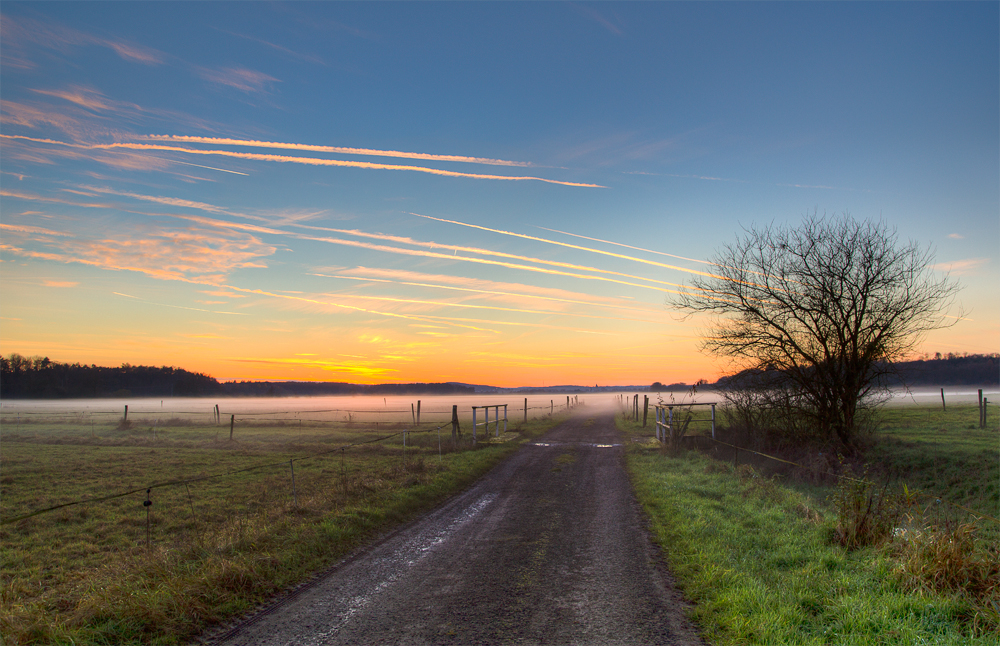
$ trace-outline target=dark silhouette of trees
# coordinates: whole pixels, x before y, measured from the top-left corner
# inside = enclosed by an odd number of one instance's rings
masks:
[[[46,357],[27,357],[17,354],[12,354],[7,357],[0,357],[0,396],[14,398],[53,398],[125,396],[196,396],[222,393],[222,385],[209,376],[172,367],[158,367],[123,365],[117,368],[68,364],[51,361]]]
[[[951,305],[958,288],[953,279],[934,275],[932,251],[911,242],[900,244],[896,232],[883,223],[858,221],[849,216],[830,217],[807,215],[799,226],[771,226],[747,229],[735,243],[724,246],[714,259],[713,275],[693,280],[691,294],[679,297],[674,304],[690,313],[710,315],[712,321],[702,343],[703,350],[731,360],[736,371],[749,371],[740,387],[757,387],[754,405],[795,414],[799,428],[805,420],[811,432],[826,441],[835,440],[850,447],[864,423],[866,413],[883,402],[894,362],[912,352],[924,333],[951,324],[943,313]]]

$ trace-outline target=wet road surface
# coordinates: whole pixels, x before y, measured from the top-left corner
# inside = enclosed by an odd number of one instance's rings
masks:
[[[431,644],[700,644],[693,628],[685,621],[679,594],[673,590],[656,548],[651,545],[625,472],[622,442],[610,414],[584,410],[525,447],[467,490],[438,509],[348,559],[311,584],[211,641],[225,645]]]

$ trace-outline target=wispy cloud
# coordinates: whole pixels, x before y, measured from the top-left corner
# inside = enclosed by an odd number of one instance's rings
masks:
[[[112,292],[113,295],[125,297],[141,303],[161,307],[209,313],[231,315],[241,315],[245,316],[249,314],[235,312],[211,310],[171,304],[149,301],[136,296],[131,295],[118,292]]]
[[[4,41],[3,64],[26,69],[36,67],[26,51],[28,44],[67,53],[72,47],[87,46],[98,46],[110,49],[123,59],[133,62],[149,65],[158,65],[164,62],[166,55],[152,48],[124,40],[104,38],[52,22],[46,22],[21,16],[15,17],[5,13],[0,22],[0,36]]]
[[[608,16],[596,10],[593,5],[576,3],[571,3],[571,6],[580,13],[601,26],[609,32],[617,36],[624,36],[624,31],[621,17],[613,12]]]
[[[5,231],[44,236],[50,236],[73,237],[74,234],[66,232],[52,230],[40,227],[24,225],[19,225],[4,223],[0,223],[0,229]]]
[[[17,255],[68,263],[77,263],[113,270],[137,271],[153,277],[172,280],[203,279],[220,280],[236,269],[265,266],[261,260],[273,254],[276,247],[265,244],[256,237],[240,231],[224,231],[188,226],[181,230],[172,230],[161,227],[134,225],[128,230],[111,237],[87,236],[52,232],[36,227],[17,227],[4,224],[4,230],[8,232],[0,249]]]
[[[321,65],[326,65],[326,63],[321,57],[314,55],[301,53],[263,39],[248,35],[221,29],[217,29],[221,32],[239,38],[258,43],[294,58]]]
[[[234,88],[247,93],[257,93],[266,92],[268,87],[279,80],[265,73],[240,67],[214,69],[206,68],[196,68],[196,73],[203,79],[210,82]]]
[[[964,276],[975,275],[979,273],[979,269],[989,263],[989,258],[972,258],[955,261],[939,263],[932,266],[936,270],[949,273],[955,276]]]
[[[78,286],[80,282],[72,281],[63,281],[45,280],[42,285],[47,287],[66,288],[70,288]]]
[[[947,237],[953,239],[964,239],[964,236],[960,234],[956,233],[952,233],[947,235]]]
[[[265,364],[281,366],[306,367],[319,368],[323,370],[368,379],[375,379],[384,378],[399,371],[394,368],[381,366],[376,362],[357,361],[350,362],[316,359],[294,358],[228,358],[232,362]]]

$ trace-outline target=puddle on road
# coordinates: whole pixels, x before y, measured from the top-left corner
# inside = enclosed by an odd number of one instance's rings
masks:
[[[587,446],[597,448],[613,448],[623,446],[619,443],[607,444],[580,442],[553,442],[549,443],[539,442],[529,443],[530,446],[547,447],[572,446]]]

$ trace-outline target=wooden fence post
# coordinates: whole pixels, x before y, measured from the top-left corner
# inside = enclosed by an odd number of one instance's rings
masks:
[[[458,406],[453,404],[452,417],[452,438],[453,446],[457,446],[459,429],[458,414]]]
[[[124,408],[124,413],[123,422],[127,422],[128,414],[128,405],[125,405]]]
[[[416,417],[416,424],[418,425],[420,424],[421,408],[421,400],[417,400]]]
[[[939,390],[941,391],[942,407],[943,411],[946,410],[945,397],[944,391],[943,387]]]
[[[411,416],[413,424],[416,425],[416,415],[414,405],[411,401]]]
[[[979,413],[979,428],[985,428],[983,409],[983,393],[982,389],[978,389]]]
[[[232,440],[233,438],[234,424],[235,420],[235,416],[233,413],[231,416],[230,432],[230,436],[229,439]]]
[[[528,413],[527,398],[524,398],[524,423],[527,423],[528,419]]]
[[[649,399],[648,395],[644,396],[643,419],[642,426],[646,428],[648,412]]]

